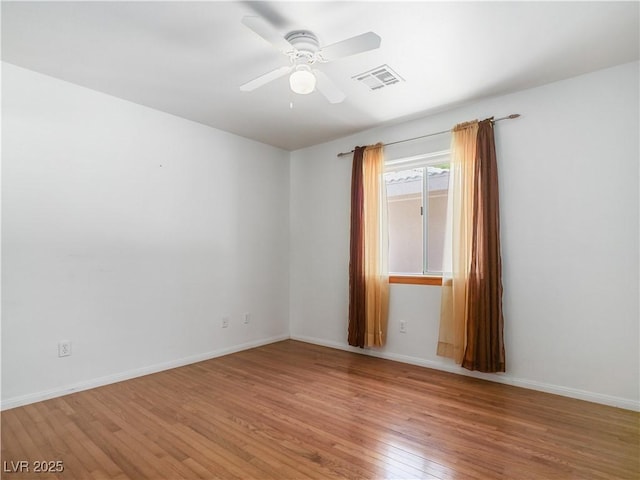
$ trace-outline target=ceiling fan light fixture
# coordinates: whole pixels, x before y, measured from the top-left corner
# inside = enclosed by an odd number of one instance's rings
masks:
[[[333,104],[341,103],[345,99],[345,95],[321,69],[311,68],[319,63],[323,64],[331,61],[363,53],[380,48],[381,38],[373,32],[368,32],[345,39],[321,48],[317,36],[309,30],[294,30],[289,32],[283,37],[276,27],[263,17],[251,16],[244,16],[241,21],[246,27],[281,51],[290,61],[289,66],[284,66],[264,74],[240,86],[241,91],[250,92],[268,83],[287,75],[289,76],[290,89],[295,93],[303,95],[309,94],[317,90],[327,100]]]
[[[289,80],[291,90],[295,93],[304,95],[312,93],[315,89],[316,83],[316,78],[308,65],[298,65],[293,73],[290,75]]]

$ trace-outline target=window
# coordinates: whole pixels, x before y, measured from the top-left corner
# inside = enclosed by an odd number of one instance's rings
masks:
[[[441,275],[449,179],[449,161],[448,152],[439,152],[431,155],[388,162],[385,175],[388,209],[389,247],[389,267],[390,275]]]

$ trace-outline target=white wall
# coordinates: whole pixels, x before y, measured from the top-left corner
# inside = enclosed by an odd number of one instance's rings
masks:
[[[2,80],[2,268],[2,408],[6,408],[50,396],[188,362],[266,342],[288,337],[288,152],[3,63]],[[57,358],[58,340],[72,341],[72,357]],[[222,315],[232,316],[228,330],[220,327]],[[249,326],[240,323],[243,312],[252,313]]]
[[[336,154],[359,145],[398,140],[448,129],[461,121],[520,113],[522,118],[499,123],[495,130],[500,176],[505,328],[507,374],[477,376],[639,410],[639,236],[639,124],[638,63],[633,63],[482,102],[394,126],[380,128],[291,153],[290,194],[291,262],[290,266],[291,336],[304,340],[346,349],[348,306],[348,281],[350,157],[336,158]],[[440,287],[391,285],[390,330],[387,347],[373,354],[462,373],[467,372],[435,355],[438,330]],[[447,147],[449,139],[443,136],[387,148],[387,157],[394,158]],[[401,319],[408,323],[408,334],[398,333]]]

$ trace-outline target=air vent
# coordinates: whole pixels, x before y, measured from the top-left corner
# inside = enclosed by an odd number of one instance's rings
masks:
[[[403,81],[405,80],[395,72],[387,65],[385,64],[363,73],[353,76],[352,78],[363,83],[372,90],[377,90]]]

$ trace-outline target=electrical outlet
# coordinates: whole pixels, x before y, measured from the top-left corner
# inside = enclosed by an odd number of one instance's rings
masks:
[[[58,345],[58,356],[61,357],[70,356],[72,352],[71,351],[71,342],[66,340],[64,341],[60,341]]]
[[[245,313],[243,317],[243,320],[244,324],[249,324],[250,322],[250,315],[249,313]]]
[[[407,331],[407,322],[405,321],[401,321],[400,324],[400,332],[402,333],[406,333]]]
[[[222,328],[228,328],[229,326],[229,322],[230,320],[228,316],[224,316],[223,318],[222,316]]]

